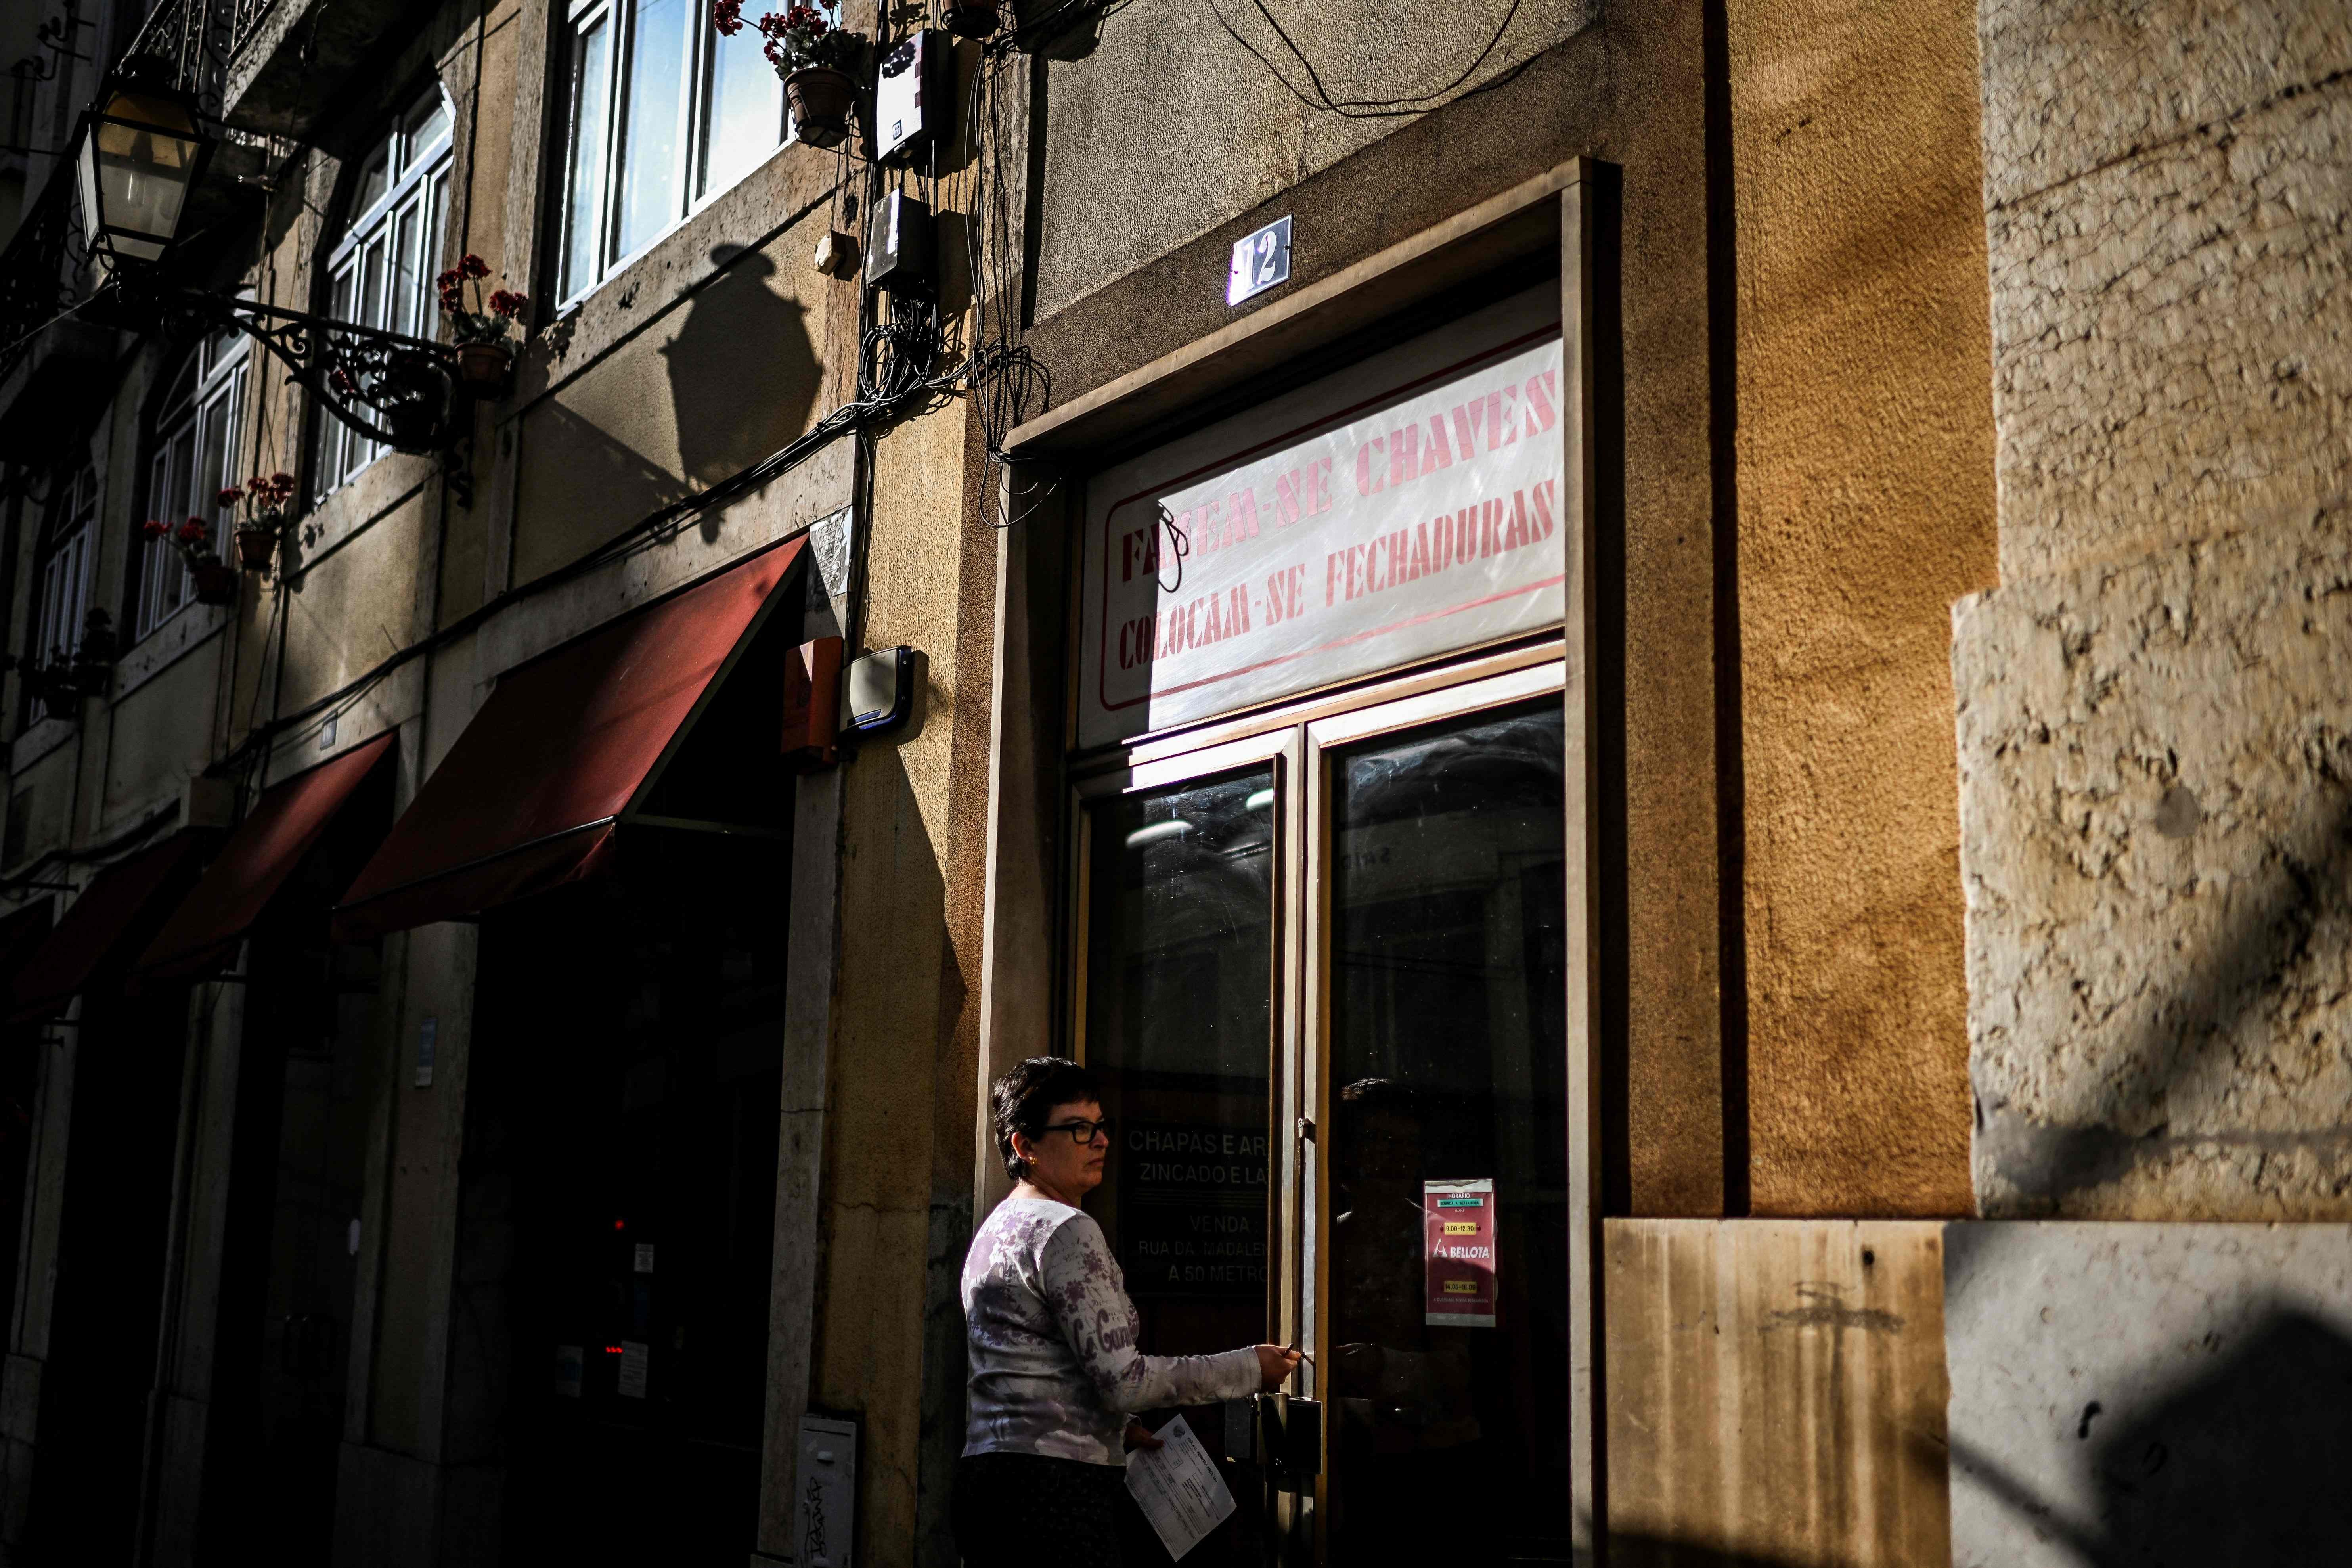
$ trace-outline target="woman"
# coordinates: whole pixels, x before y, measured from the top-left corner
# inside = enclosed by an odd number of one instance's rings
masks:
[[[1053,1562],[1056,1568],[1109,1568],[1120,1561],[1115,1510],[1119,1502],[1129,1415],[1147,1410],[1207,1404],[1279,1387],[1298,1364],[1298,1353],[1269,1343],[1205,1356],[1149,1357],[1138,1352],[1139,1318],[1100,1228],[1078,1205],[1101,1181],[1110,1140],[1095,1084],[1085,1069],[1066,1059],[1041,1056],[1021,1063],[992,1085],[992,1111],[997,1147],[1017,1185],[974,1236],[961,1279],[969,1345],[969,1418],[953,1503],[957,1545],[968,1568]],[[1159,1446],[1137,1426],[1138,1441]]]

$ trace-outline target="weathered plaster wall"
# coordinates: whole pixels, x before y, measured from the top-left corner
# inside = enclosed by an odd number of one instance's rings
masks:
[[[1609,1557],[1612,1564],[1754,1563],[1783,1568],[1929,1568],[1945,1561],[1947,1542],[1942,1225],[1928,1222],[1609,1220],[1605,1227]]]
[[[942,1311],[953,1317],[961,1350],[961,1309],[951,1291],[971,1228],[967,1190],[971,1064],[962,1017],[977,1005],[978,910],[965,899],[981,838],[969,819],[986,786],[971,771],[972,737],[987,735],[988,686],[961,679],[960,645],[987,636],[994,563],[961,522],[967,422],[953,408],[893,429],[874,446],[874,531],[866,555],[870,592],[864,646],[910,645],[925,656],[914,721],[901,737],[867,743],[843,763],[839,961],[813,1407],[862,1418],[858,1553],[876,1561],[932,1561],[919,1542],[943,1521],[945,1473],[926,1462],[924,1441],[945,1417],[961,1433],[962,1370],[926,1368],[927,1326]]]
[[[2352,1436],[2352,1227],[2001,1223],[1946,1226],[1943,1320],[1950,1365],[1951,1561],[1955,1568],[2059,1568],[2084,1563],[2313,1563],[2342,1560],[2352,1513],[2342,1462]]]
[[[1727,7],[1737,275],[1738,567],[1745,834],[1751,1200],[1756,1213],[1929,1215],[1969,1212],[1967,1043],[1947,605],[1994,579],[1995,536],[1982,218],[1979,191],[1977,64],[1973,0],[1889,8],[1825,1]]]
[[[2341,518],[2352,466],[2352,15],[2328,5],[1985,5],[1981,26],[2004,586],[1962,604],[1955,614],[1978,1199],[1985,1214],[2190,1219],[2340,1216],[2352,1212],[2352,1065],[2339,1016],[2352,943],[2343,888],[2350,787],[2344,595],[2352,579]]]
[[[1528,0],[1521,5],[1427,6],[1392,1],[1366,7],[1271,6],[1287,39],[1250,7],[1135,6],[1047,52],[1045,198],[1054,217],[1042,230],[1035,271],[1035,310],[1043,316],[1264,202],[1399,129],[1400,117],[1309,107],[1292,89],[1325,103],[1423,107],[1495,82],[1595,19],[1600,0]],[[1150,103],[1150,135],[1137,135],[1136,104]]]
[[[2352,458],[2352,13],[2326,0],[1985,0],[1982,9],[1987,224],[1991,261],[2004,579],[2055,571],[2087,561],[2126,559],[2158,544],[2267,524],[2308,528],[2341,514]]]

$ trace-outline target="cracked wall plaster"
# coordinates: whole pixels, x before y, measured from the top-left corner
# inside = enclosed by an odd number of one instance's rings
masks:
[[[2029,5],[1993,0],[1980,13],[2003,575],[2008,580],[2250,526],[2337,519],[2352,461],[2352,9],[2329,4]]]
[[[1972,1163],[1982,1214],[2120,1218],[2307,1219],[2352,1217],[2352,546],[2336,538],[2259,534],[2184,547],[2126,568],[2097,568],[2009,585],[1961,602],[1954,615],[1973,1082],[1979,1117]]]

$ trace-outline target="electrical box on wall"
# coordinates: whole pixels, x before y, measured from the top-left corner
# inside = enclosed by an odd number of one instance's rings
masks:
[[[916,30],[884,57],[880,63],[876,99],[877,156],[879,161],[909,160],[944,137],[945,121],[953,95],[951,38],[944,30],[927,28]]]
[[[795,1556],[802,1568],[853,1568],[858,1436],[857,1426],[852,1421],[804,1415],[799,1420],[794,1532]]]
[[[893,191],[874,206],[871,236],[866,251],[866,284],[901,291],[912,287],[927,287],[931,279],[933,254],[933,219],[928,205],[902,192]]]

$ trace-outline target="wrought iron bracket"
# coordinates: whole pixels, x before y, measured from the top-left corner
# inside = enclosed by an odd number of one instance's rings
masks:
[[[193,289],[149,287],[125,275],[118,283],[130,301],[158,321],[205,330],[233,328],[245,333],[287,368],[289,380],[308,389],[331,416],[362,436],[406,453],[445,452],[468,424],[461,416],[457,349],[452,345],[299,311]]]

